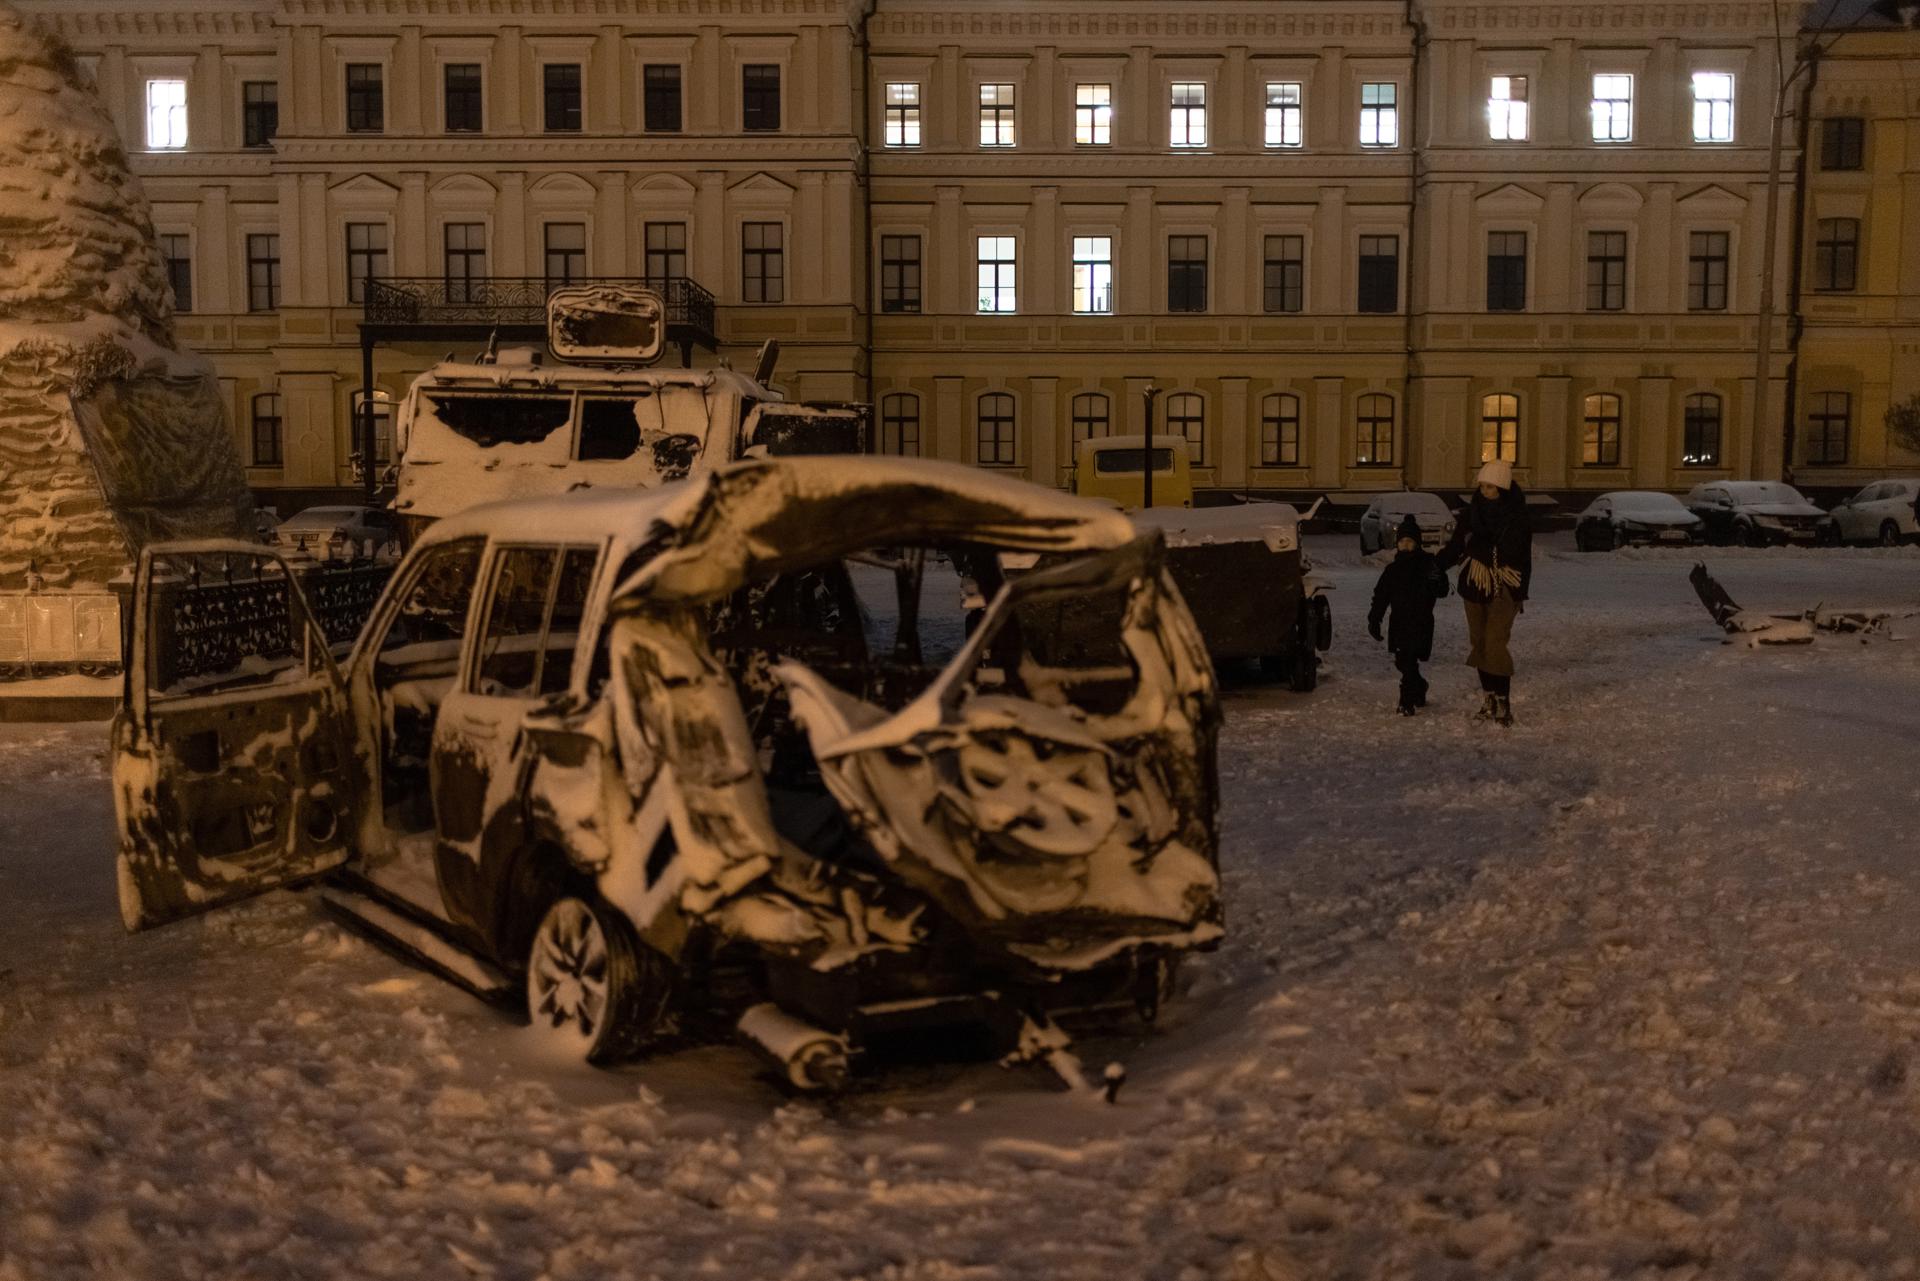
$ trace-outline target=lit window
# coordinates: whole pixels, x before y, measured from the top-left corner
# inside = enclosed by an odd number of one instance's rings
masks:
[[[1177,148],[1192,148],[1205,147],[1207,140],[1207,125],[1205,99],[1205,85],[1201,83],[1183,82],[1171,85],[1170,130],[1170,145]]]
[[[1627,142],[1632,138],[1632,76],[1623,74],[1596,74],[1593,78],[1593,91],[1591,103],[1591,127],[1593,140],[1600,142]]]
[[[1695,72],[1692,77],[1694,103],[1693,114],[1693,139],[1699,142],[1727,142],[1733,139],[1733,75],[1721,72]]]
[[[1012,84],[982,84],[979,88],[979,142],[981,147],[1011,147],[1016,145],[1015,88]]]
[[[1686,397],[1683,414],[1683,465],[1713,467],[1719,465],[1722,422],[1722,402],[1718,395],[1710,393],[1695,393]]]
[[[1106,314],[1112,311],[1112,268],[1111,239],[1107,237],[1074,237],[1072,242],[1073,256],[1073,311],[1079,314]]]
[[[1265,145],[1272,147],[1299,147],[1303,145],[1303,127],[1302,86],[1297,83],[1269,83],[1266,87],[1265,128]]]
[[[147,115],[146,138],[148,148],[154,150],[184,149],[187,144],[187,123],[186,84],[185,80],[167,79],[147,81]]]
[[[1398,145],[1397,111],[1397,86],[1392,83],[1364,83],[1361,88],[1360,144],[1367,147],[1393,147]]]
[[[1390,396],[1376,393],[1359,396],[1356,406],[1356,466],[1391,466],[1394,459],[1394,402]]]
[[[1519,423],[1517,397],[1509,393],[1496,393],[1483,397],[1482,420],[1483,433],[1481,462],[1501,460],[1509,462],[1517,462],[1517,439]]]
[[[885,92],[885,145],[891,147],[914,147],[921,145],[921,120],[920,87],[918,83],[888,83]]]
[[[1525,141],[1529,136],[1528,99],[1528,79],[1523,76],[1493,76],[1491,81],[1488,105],[1489,137],[1498,141]]]
[[[1107,84],[1078,84],[1076,88],[1075,111],[1075,141],[1077,145],[1110,145],[1112,116],[1111,86]]]
[[[1582,464],[1586,466],[1615,467],[1620,464],[1621,398],[1609,393],[1596,393],[1585,396],[1582,449]]]
[[[1016,257],[1015,238],[1011,236],[982,236],[977,238],[978,297],[977,310],[980,314],[1011,313],[1016,310]]]

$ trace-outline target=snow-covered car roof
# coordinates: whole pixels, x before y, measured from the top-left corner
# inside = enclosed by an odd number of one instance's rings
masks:
[[[1748,503],[1804,504],[1808,501],[1797,489],[1782,482],[1766,481],[1729,481],[1720,483],[1737,502]]]
[[[1615,491],[1601,495],[1594,503],[1609,502],[1617,509],[1656,512],[1665,515],[1688,514],[1683,504],[1672,495],[1656,491]]]
[[[304,509],[283,521],[281,526],[319,524],[358,519],[371,509],[363,506],[321,506]]]

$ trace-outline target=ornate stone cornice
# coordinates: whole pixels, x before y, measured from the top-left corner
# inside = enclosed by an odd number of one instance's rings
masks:
[[[496,20],[537,20],[545,18],[583,18],[625,21],[655,17],[710,18],[815,17],[851,22],[859,12],[858,0],[278,0],[283,20],[352,18],[384,20],[470,18]]]
[[[584,169],[635,167],[687,169],[747,165],[789,168],[804,165],[851,166],[859,150],[851,137],[835,136],[786,139],[723,137],[664,139],[658,135],[559,138],[551,135],[487,138],[483,141],[446,137],[378,138],[359,136],[277,139],[274,170],[352,167],[374,171],[384,166],[447,164],[482,171],[503,166],[556,163]]]
[[[1624,32],[1645,33],[1727,32],[1748,39],[1773,32],[1773,11],[1767,3],[1736,2],[1608,3],[1542,3],[1532,0],[1516,3],[1433,4],[1425,6],[1428,21],[1440,32],[1473,33],[1563,31],[1570,34],[1612,35]],[[1797,25],[1796,6],[1783,4],[1787,29]]]
[[[1409,34],[1395,6],[1320,9],[1305,5],[1263,6],[1259,11],[1199,5],[1174,11],[1113,9],[1078,11],[1029,10],[1022,8],[959,11],[883,10],[870,19],[869,30],[874,37],[937,37],[982,39],[1085,38],[1149,42],[1162,39],[1235,40],[1263,39],[1407,41]]]
[[[129,8],[110,10],[70,8],[45,3],[20,5],[41,27],[74,42],[105,38],[128,40],[178,38],[261,37],[269,48],[275,36],[275,22],[270,12],[182,7],[178,9]]]

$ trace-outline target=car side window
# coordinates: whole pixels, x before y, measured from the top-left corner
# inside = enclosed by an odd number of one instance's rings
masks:
[[[539,681],[539,692],[543,695],[564,692],[570,685],[579,636],[598,559],[598,550],[593,548],[568,548],[561,555]]]
[[[497,560],[486,621],[480,640],[480,659],[472,692],[490,696],[532,695],[536,691],[542,650],[542,635],[560,549],[552,547],[514,547],[505,549]]]
[[[449,543],[427,552],[379,646],[381,664],[436,659],[456,662],[467,630],[470,602],[477,582],[484,539],[472,538]]]

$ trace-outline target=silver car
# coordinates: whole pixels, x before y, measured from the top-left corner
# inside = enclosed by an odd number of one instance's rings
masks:
[[[1433,552],[1446,545],[1454,530],[1455,522],[1452,512],[1438,496],[1427,492],[1407,491],[1382,495],[1373,501],[1362,515],[1359,528],[1360,550],[1363,555],[1394,547],[1397,528],[1407,515],[1412,514],[1421,528],[1421,547]]]
[[[1877,543],[1883,546],[1894,546],[1920,538],[1920,519],[1916,519],[1916,494],[1920,492],[1920,478],[1882,480],[1866,486],[1854,495],[1835,506],[1830,513],[1837,525],[1840,541],[1852,543]]]

